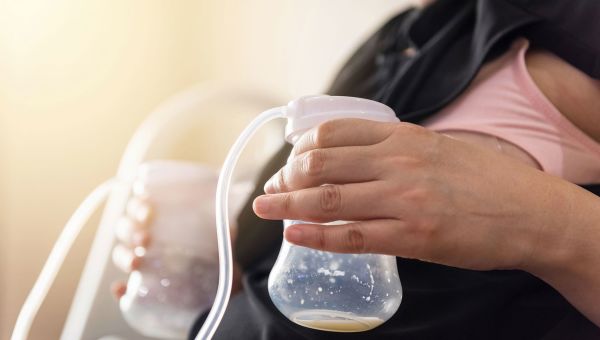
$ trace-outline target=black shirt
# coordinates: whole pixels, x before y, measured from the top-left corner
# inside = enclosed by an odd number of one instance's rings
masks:
[[[402,121],[417,123],[434,114],[462,93],[484,63],[502,54],[516,37],[527,37],[532,46],[549,50],[594,78],[600,78],[600,1],[594,0],[440,0],[426,8],[408,10],[394,17],[362,45],[343,67],[330,89],[329,94],[355,96],[377,100],[391,106]],[[582,315],[550,286],[528,273],[516,270],[494,271],[475,271],[398,258],[398,268],[404,291],[402,304],[396,314],[384,324],[368,332],[356,333],[336,333],[316,331],[296,325],[283,316],[270,301],[267,289],[267,280],[282,241],[281,222],[261,220],[254,215],[250,200],[238,219],[239,233],[236,249],[237,259],[244,269],[244,291],[232,299],[214,339],[481,339],[600,339],[600,329]],[[262,184],[283,165],[290,151],[286,147],[265,168],[253,197],[262,194]],[[591,185],[585,187],[600,196],[600,185]],[[203,321],[203,315],[190,334],[194,337]]]

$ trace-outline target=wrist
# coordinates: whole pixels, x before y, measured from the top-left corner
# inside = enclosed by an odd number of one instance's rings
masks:
[[[551,176],[544,176],[544,189],[533,215],[534,219],[531,223],[532,231],[529,236],[527,254],[519,269],[525,270],[556,287],[567,276],[583,276],[590,269],[589,264],[596,260],[593,243],[598,241],[598,235],[600,216],[600,200],[594,195],[575,185]]]
[[[597,302],[600,291],[600,257],[598,253],[600,246],[600,198],[576,186],[565,182],[564,189],[560,190],[563,201],[563,208],[567,207],[563,215],[552,214],[559,223],[553,223],[546,234],[540,237],[538,243],[533,245],[539,250],[522,269],[538,277],[553,287],[584,315],[600,327],[600,307]]]

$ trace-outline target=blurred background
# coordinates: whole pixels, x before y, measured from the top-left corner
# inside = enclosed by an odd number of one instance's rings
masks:
[[[86,194],[102,181],[114,175],[125,146],[136,128],[153,109],[173,95],[206,81],[226,81],[248,87],[282,101],[279,105],[298,96],[323,92],[338,69],[354,48],[386,19],[409,4],[406,0],[351,1],[343,0],[252,0],[101,0],[94,1],[62,0],[0,0],[0,339],[8,339],[21,306],[65,222]],[[36,320],[30,339],[58,339],[94,235],[94,228],[89,228],[78,240]]]

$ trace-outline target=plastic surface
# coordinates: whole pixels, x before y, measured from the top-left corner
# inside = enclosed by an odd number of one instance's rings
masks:
[[[294,144],[300,136],[310,129],[326,121],[345,118],[356,118],[384,122],[399,122],[393,110],[384,104],[374,101],[366,99],[353,97],[319,95],[321,96],[308,96],[300,98],[290,102],[286,108],[286,113],[287,123],[285,133],[285,138],[287,142]]]
[[[402,289],[397,270],[395,257],[391,256],[370,254],[343,254],[319,251],[290,244],[284,240],[277,260],[270,274],[268,284],[269,294],[274,304],[288,319],[302,326],[322,330],[340,332],[354,332],[365,331],[378,326],[390,318],[399,307],[402,297]],[[328,120],[343,118],[357,118],[388,122],[399,122],[393,111],[385,105],[369,100],[347,97],[314,96],[301,98],[289,104],[286,113],[288,124],[286,128],[286,139],[294,143],[309,129]],[[286,220],[283,224],[285,228],[293,224],[307,222]],[[343,224],[343,221],[335,221],[330,224]]]
[[[399,307],[402,296],[402,290],[397,271],[396,260],[393,256],[369,254],[343,254],[319,251],[294,245],[284,241],[277,261],[269,277],[269,294],[274,304],[288,319],[302,326],[322,330],[340,332],[353,332],[364,331],[377,327],[391,317]],[[293,221],[286,221],[285,226],[291,225]]]
[[[303,326],[325,330],[350,332],[366,330],[376,327],[394,314],[400,303],[402,294],[394,257],[368,254],[357,255],[320,252],[301,247],[293,246],[284,241],[281,252],[269,278],[269,293],[276,306],[291,320]],[[228,192],[234,168],[240,155],[250,138],[262,125],[275,118],[288,118],[286,129],[286,139],[295,142],[303,132],[323,122],[338,118],[359,118],[387,122],[398,122],[394,112],[385,105],[369,100],[347,97],[311,96],[292,101],[287,106],[267,110],[254,119],[238,138],[228,153],[219,177],[216,199],[216,216],[220,266],[218,287],[214,305],[195,339],[211,339],[220,323],[230,297],[233,269],[228,214]],[[292,300],[292,294],[303,294],[307,299]],[[296,291],[285,288],[295,287]],[[286,221],[286,226],[294,222]],[[326,285],[323,278],[331,285]],[[332,287],[337,284],[337,291]]]
[[[154,211],[148,227],[153,239],[144,255],[144,259],[139,269],[131,273],[128,281],[126,293],[120,300],[120,308],[125,319],[133,329],[146,336],[160,338],[185,339],[196,317],[212,305],[216,293],[218,278],[218,264],[215,223],[215,213],[214,194],[216,190],[217,174],[214,170],[192,163],[173,161],[154,161],[140,166],[138,176],[133,185],[133,191],[137,197],[145,197]]]
[[[152,238],[164,242],[196,250],[199,256],[204,256],[216,261],[217,251],[215,221],[215,205],[214,198],[219,173],[215,170],[197,163],[167,160],[155,160],[141,165],[138,172],[138,176],[133,184],[133,191],[136,196],[147,199],[153,210],[150,226]],[[240,202],[235,202],[237,207]]]
[[[226,309],[231,293],[233,270],[233,264],[228,214],[228,195],[234,168],[244,148],[254,133],[262,126],[266,123],[274,119],[283,117],[285,110],[283,107],[277,107],[266,111],[257,116],[242,132],[229,151],[227,155],[219,177],[216,196],[216,212],[217,236],[219,251],[219,281],[215,301],[203,325],[199,331],[195,339],[198,340],[211,339],[220,323]]]

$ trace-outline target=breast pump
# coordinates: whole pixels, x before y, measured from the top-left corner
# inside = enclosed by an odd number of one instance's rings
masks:
[[[153,212],[148,225],[153,241],[144,249],[142,265],[129,275],[126,292],[119,302],[122,315],[131,327],[139,333],[147,336],[172,339],[185,338],[199,313],[209,309],[212,304],[218,280],[218,266],[214,210],[214,197],[218,173],[212,169],[194,163],[168,160],[154,160],[140,165],[131,192],[137,199],[144,198],[152,207]]]
[[[343,254],[319,251],[291,244],[284,240],[277,260],[269,276],[268,285],[269,294],[276,307],[291,321],[302,326],[326,331],[343,332],[357,332],[372,329],[389,319],[399,307],[403,295],[394,257],[374,254]],[[215,206],[219,263],[218,284],[215,301],[203,325],[195,339],[211,339],[224,315],[231,293],[233,270],[229,216],[229,190],[234,168],[241,153],[251,137],[262,125],[276,118],[286,118],[285,139],[294,145],[307,130],[327,121],[344,118],[356,118],[392,123],[400,121],[390,108],[378,102],[359,98],[334,96],[309,96],[297,99],[284,106],[271,109],[260,114],[243,131],[230,149],[218,179]],[[41,272],[20,313],[11,340],[22,340],[26,339],[33,320],[67,253],[84,223],[114,183],[109,181],[90,194],[66,225]],[[284,229],[294,224],[307,222],[285,220]],[[344,224],[344,221],[336,221],[329,224]]]
[[[280,253],[268,279],[269,295],[277,308],[291,321],[303,326],[326,331],[353,332],[369,330],[388,320],[398,309],[403,294],[394,257],[374,254],[339,254],[314,250],[290,244],[284,240]],[[359,98],[335,96],[308,96],[292,101],[286,106],[267,110],[254,119],[238,138],[228,153],[219,178],[216,201],[217,229],[220,265],[219,284],[214,305],[196,339],[211,339],[225,311],[229,298],[232,282],[232,257],[229,230],[227,195],[230,181],[238,157],[251,136],[265,123],[276,118],[287,118],[286,140],[293,144],[308,130],[330,120],[345,118],[357,118],[383,122],[400,122],[392,109],[378,102]],[[284,221],[284,228],[297,223],[306,223],[299,221]],[[332,224],[344,224],[342,220]]]

